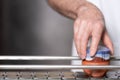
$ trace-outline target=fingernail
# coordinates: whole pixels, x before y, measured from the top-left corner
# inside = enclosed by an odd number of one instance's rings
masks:
[[[91,51],[90,54],[91,57],[94,57],[94,53],[95,55],[94,51]]]
[[[85,55],[81,55],[81,59],[85,59]]]

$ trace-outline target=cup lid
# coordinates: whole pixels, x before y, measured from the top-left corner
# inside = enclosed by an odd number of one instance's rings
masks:
[[[86,60],[90,60],[89,61],[94,59],[95,57],[99,57],[104,59],[105,60],[109,60],[110,58],[110,51],[107,47],[103,46],[98,46],[98,49],[94,57],[91,57],[90,54],[90,47],[87,48],[87,51]]]

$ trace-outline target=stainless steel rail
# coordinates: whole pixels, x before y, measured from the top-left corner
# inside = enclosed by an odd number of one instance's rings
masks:
[[[101,66],[103,65],[99,66],[95,66],[91,65],[93,66],[81,65],[76,66],[78,65],[0,65],[0,70],[5,70],[3,69],[8,70],[45,70],[50,69],[51,70],[56,69],[60,70],[58,69],[120,69],[120,65],[107,65],[105,66],[106,65]],[[0,56],[0,60],[81,60],[79,57],[73,56]],[[118,56],[116,57],[111,57],[111,60],[120,60],[120,57]]]
[[[75,56],[0,56],[0,60],[81,60],[79,57]],[[114,56],[116,57],[113,56],[112,55],[111,60],[120,60],[120,56]]]
[[[0,60],[79,60],[80,58],[79,57],[75,57],[74,55],[74,57],[70,56],[69,57],[65,56],[0,56]]]
[[[105,65],[101,66],[89,66],[85,65],[87,66],[84,66],[80,65],[82,66],[78,65],[80,66],[66,65],[0,65],[0,70],[50,70],[48,69],[52,70],[57,69],[57,70],[62,69],[120,69],[120,65],[113,65],[103,66]]]

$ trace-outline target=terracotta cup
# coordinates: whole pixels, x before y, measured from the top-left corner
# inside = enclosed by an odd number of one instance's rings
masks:
[[[97,51],[94,57],[90,57],[90,53],[89,55],[90,51],[90,48],[87,49],[87,55],[85,60],[82,60],[82,65],[88,65],[92,66],[92,65],[96,66],[103,65],[109,65],[110,61],[109,62],[110,56],[110,50],[108,48],[101,46],[99,46]],[[89,76],[97,78],[103,77],[108,70],[106,69],[84,69],[84,72]]]

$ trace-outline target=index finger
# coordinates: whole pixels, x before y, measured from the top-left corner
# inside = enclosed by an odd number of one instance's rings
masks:
[[[92,42],[90,48],[90,55],[93,56],[94,56],[97,50],[99,43],[100,42],[103,30],[103,26],[100,24],[96,24],[95,27],[97,27],[93,30],[92,35]]]

